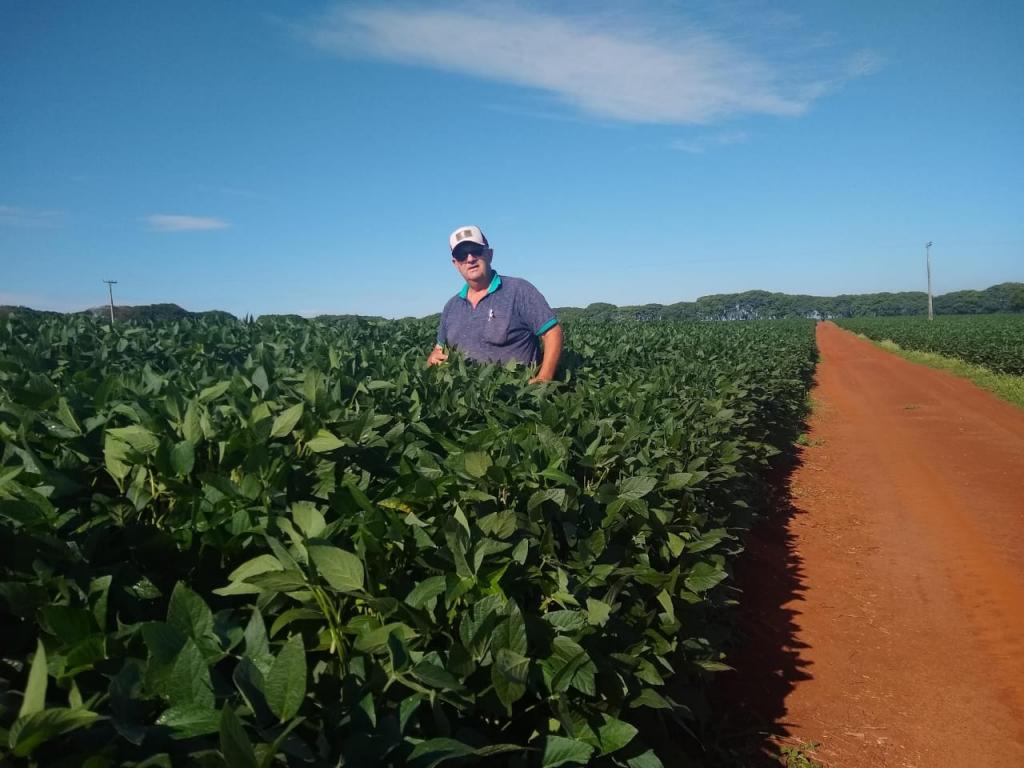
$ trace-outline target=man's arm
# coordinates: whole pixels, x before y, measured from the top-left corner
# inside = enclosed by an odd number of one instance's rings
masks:
[[[439,321],[436,343],[429,354],[427,360],[428,365],[436,365],[444,362],[448,359],[448,355],[444,352],[444,346],[447,340],[447,322],[448,304],[446,304],[441,314]]]
[[[555,324],[540,337],[543,347],[541,364],[537,375],[530,380],[531,383],[553,380],[557,369],[563,346],[563,332],[560,324]]]

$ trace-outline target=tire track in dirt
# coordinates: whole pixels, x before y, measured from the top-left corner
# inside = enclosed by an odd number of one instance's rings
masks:
[[[779,736],[821,742],[816,756],[831,766],[896,766],[911,768],[1024,765],[1024,412],[951,375],[905,361],[827,322],[817,328],[821,355],[807,440],[789,483],[791,505],[781,540],[771,544],[769,525],[754,533],[744,585],[753,612],[748,621],[749,644],[737,653],[738,682],[747,674],[763,686],[750,696]],[[781,577],[791,582],[785,591],[769,592]],[[765,629],[775,622],[776,636]]]

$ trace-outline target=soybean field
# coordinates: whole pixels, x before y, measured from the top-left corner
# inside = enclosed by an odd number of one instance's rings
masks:
[[[864,317],[836,320],[838,325],[877,341],[889,340],[906,349],[925,351],[959,359],[1002,373],[1024,375],[1024,314],[1010,315],[984,315],[936,316],[931,322],[924,317]]]
[[[812,322],[724,324],[580,323],[569,326],[562,382],[531,386],[523,369],[474,365],[458,358],[432,369],[423,364],[435,327],[423,321],[242,321],[211,319],[110,324],[81,316],[27,317],[14,314],[0,322],[0,759],[42,766],[590,765],[649,768],[673,763],[654,750],[646,724],[660,721],[690,728],[706,681],[724,667],[724,613],[738,596],[730,577],[741,533],[764,498],[770,461],[796,436],[817,356]]]

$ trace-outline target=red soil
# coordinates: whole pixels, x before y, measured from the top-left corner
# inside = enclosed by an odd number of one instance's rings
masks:
[[[818,325],[820,359],[806,444],[790,478],[788,508],[755,531],[738,574],[748,609],[742,627],[748,640],[732,660],[738,671],[731,691],[782,743],[817,741],[816,760],[843,768],[978,766],[1024,766],[1024,412],[950,374],[912,364],[828,323]]]

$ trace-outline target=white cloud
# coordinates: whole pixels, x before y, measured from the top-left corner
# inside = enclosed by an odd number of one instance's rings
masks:
[[[699,136],[692,138],[682,138],[674,140],[669,146],[674,149],[691,153],[704,153],[708,148],[746,143],[747,133],[740,131],[722,133]]]
[[[202,231],[228,228],[231,224],[221,219],[215,218],[165,214],[152,214],[142,218],[148,225],[151,231],[167,232],[188,231]]]
[[[0,205],[0,225],[7,226],[35,228],[55,228],[61,225],[63,214],[59,211],[34,209],[16,206]]]
[[[339,7],[300,31],[322,50],[345,56],[365,56],[446,70],[540,90],[591,116],[639,123],[700,124],[742,114],[801,115],[815,100],[842,81],[865,73],[863,66],[813,66],[795,60],[790,51],[772,58],[754,51],[747,37],[745,47],[721,32],[687,21],[602,15],[564,16],[522,8],[475,3],[442,10],[413,7]]]

